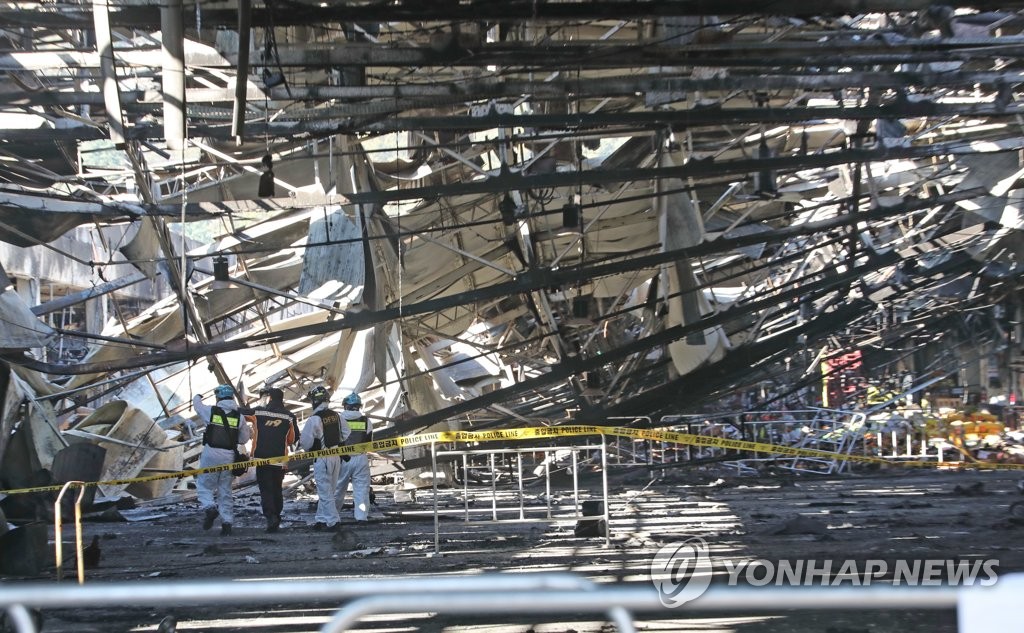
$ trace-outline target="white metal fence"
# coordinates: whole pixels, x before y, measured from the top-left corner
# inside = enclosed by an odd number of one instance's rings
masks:
[[[529,521],[576,520],[583,519],[578,471],[580,464],[598,459],[600,464],[601,486],[599,494],[606,546],[610,545],[607,469],[608,465],[606,446],[602,443],[597,445],[568,445],[515,448],[457,450],[439,450],[435,444],[430,445],[433,471],[437,472],[438,457],[456,457],[461,460],[463,488],[463,508],[460,512],[467,523],[475,513],[479,520],[524,522]],[[563,468],[571,475],[572,505],[569,510],[563,506],[556,514],[552,505],[552,470],[557,467]],[[524,487],[524,469],[530,469],[534,476],[544,477],[544,505],[527,505]],[[471,507],[470,473],[474,470],[486,470],[489,476],[487,485],[473,487],[473,492],[489,493],[490,507]],[[497,482],[499,474],[506,474],[515,489],[515,505],[500,505]],[[432,478],[435,553],[440,551],[440,516],[443,512],[440,508],[436,477]],[[480,514],[489,515],[489,520],[479,518]],[[595,521],[599,517],[588,517]]]
[[[921,610],[958,608],[961,633],[987,633],[1019,629],[1012,605],[1024,589],[1024,574],[1004,576],[993,586],[794,586],[743,587],[712,585],[703,595],[679,608],[666,607],[659,592],[650,584],[597,584],[571,573],[540,573],[487,573],[477,575],[382,579],[166,581],[99,583],[80,585],[53,583],[5,583],[0,602],[18,633],[37,633],[29,609],[73,608],[79,610],[93,608],[107,608],[271,604],[279,605],[339,601],[339,607],[319,630],[324,633],[339,633],[353,629],[361,618],[373,614],[432,613],[437,614],[565,614],[602,613],[623,633],[634,633],[634,612],[650,613],[653,619],[685,619],[692,612],[713,611],[777,613],[782,610],[803,609]]]

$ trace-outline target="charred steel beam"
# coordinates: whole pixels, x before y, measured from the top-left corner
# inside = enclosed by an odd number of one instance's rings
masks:
[[[434,130],[482,130],[505,126],[514,127],[561,129],[605,128],[611,126],[646,127],[661,127],[666,126],[689,127],[713,125],[767,123],[784,124],[834,119],[867,121],[879,118],[906,118],[962,116],[1018,116],[1024,112],[1024,106],[1012,106],[990,103],[939,103],[924,100],[855,107],[719,108],[694,108],[690,109],[634,112],[606,112],[572,114],[518,115],[502,114],[492,111],[481,116],[443,116],[395,117],[345,130],[339,125],[326,124],[335,131],[344,133],[375,132],[380,133],[413,129]],[[324,111],[329,114],[332,108]]]
[[[383,433],[382,437],[402,434],[542,388],[547,384],[562,381],[575,373],[579,373],[627,358],[631,355],[683,338],[687,333],[725,324],[741,316],[784,303],[792,299],[813,299],[815,295],[823,295],[857,279],[866,273],[894,263],[899,259],[893,251],[870,259],[866,264],[778,294],[773,297],[731,306],[720,313],[708,316],[693,324],[677,326],[611,350],[603,351],[600,356],[584,360],[571,359],[567,362],[552,367],[548,373],[443,409],[398,423]],[[855,300],[809,321],[803,328],[812,336],[817,337],[835,331],[837,327],[862,314],[871,306],[861,300]],[[659,387],[657,393],[664,398],[670,390],[675,401],[687,395],[694,383],[685,381],[691,373],[670,384]],[[929,275],[936,276],[950,273],[966,266],[977,266],[978,262],[966,259],[945,262],[929,271]],[[629,416],[639,410],[647,411],[653,403],[641,397],[623,406],[619,412]],[[777,343],[767,339],[762,346],[761,353],[770,354]],[[759,359],[749,354],[746,359],[749,366]]]
[[[45,315],[88,300],[97,297],[116,291],[147,279],[144,273],[136,271],[117,279],[100,284],[79,292],[69,294],[59,298],[31,307],[32,313],[37,316]]]
[[[536,2],[532,0],[452,2],[429,2],[410,0],[403,2],[373,3],[325,3],[319,6],[290,3],[280,5],[271,10],[261,9],[252,11],[254,23],[265,24],[272,20],[278,26],[337,23],[442,20],[517,20],[638,19],[677,16],[761,15],[768,11],[772,15],[805,17],[853,15],[866,13],[919,11],[933,4],[935,0],[822,0],[814,2],[803,0],[779,0],[767,5],[761,0],[618,0],[562,2]],[[67,5],[59,11],[0,11],[0,22],[12,25],[58,28],[80,28],[90,23],[89,10]],[[148,2],[119,2],[116,11],[112,11],[112,25],[128,27],[157,27],[159,23],[158,1]],[[233,27],[238,13],[232,9],[206,9],[201,12],[202,25],[207,28]],[[1024,4],[1018,1],[975,0],[969,5],[979,11],[1021,8]],[[186,26],[196,28],[195,12],[188,11]]]
[[[251,121],[246,125],[248,134],[283,139],[298,139],[331,136],[335,134],[378,133],[413,129],[426,130],[460,130],[489,129],[497,125],[531,126],[538,135],[550,134],[550,130],[576,130],[562,132],[567,138],[593,130],[609,133],[621,130],[636,134],[638,129],[662,129],[666,126],[694,128],[762,123],[777,124],[814,124],[827,120],[871,120],[879,118],[904,118],[934,116],[985,116],[994,118],[1018,116],[1024,111],[1023,105],[1005,106],[991,103],[969,104],[943,104],[928,102],[916,102],[911,104],[894,104],[845,108],[710,108],[613,114],[571,115],[488,115],[480,117],[419,117],[379,121],[380,117],[344,117],[341,108],[322,111],[322,119],[266,123],[262,121]],[[6,140],[19,143],[95,140],[104,137],[102,131],[89,125],[59,129],[14,129],[3,132]],[[230,124],[210,125],[194,120],[188,125],[192,135],[227,141],[235,137]],[[137,125],[124,130],[128,139],[141,141],[161,139],[163,134],[161,126]],[[522,134],[518,140],[531,141],[531,134]],[[568,173],[560,173],[559,179],[569,178]]]
[[[410,130],[480,130],[503,126],[519,126],[541,131],[545,129],[612,130],[619,128],[634,131],[639,128],[662,129],[666,126],[694,128],[705,126],[765,123],[774,124],[817,123],[824,120],[871,120],[881,118],[947,117],[955,116],[1014,117],[1024,113],[1024,105],[988,102],[961,104],[921,100],[852,107],[723,108],[713,107],[656,111],[538,115],[513,115],[490,112],[475,116],[408,117],[384,119],[348,116],[344,106],[321,109],[315,119],[247,122],[248,134],[281,138],[323,137],[339,134],[374,133]],[[64,129],[7,130],[4,137],[13,142],[32,142],[38,140],[88,140],[101,137],[103,133],[89,127],[82,126]],[[231,125],[209,125],[193,119],[189,126],[191,134],[207,138],[229,140],[236,137]],[[151,125],[138,125],[125,130],[127,138],[134,140],[162,139],[162,127]],[[530,134],[522,134],[519,139],[530,140]]]
[[[729,372],[741,372],[749,375],[751,368],[773,361],[771,357],[795,348],[799,335],[806,335],[809,341],[818,340],[837,330],[837,324],[849,324],[876,311],[879,305],[867,300],[858,300],[831,312],[822,313],[801,326],[764,340],[742,346],[730,352],[721,360],[617,403],[603,411],[607,415],[622,415],[640,410],[650,413],[687,403],[693,404],[719,389],[727,387],[737,377]],[[984,264],[968,257],[945,263],[927,274],[941,279],[929,279],[923,286],[937,287],[946,282],[941,278],[962,269],[979,270]],[[948,304],[949,312],[938,314],[929,310],[925,318],[931,328],[953,316],[963,315],[964,304]],[[905,289],[897,294],[906,295],[920,291],[922,287],[916,287],[913,291]]]
[[[691,333],[722,325],[745,315],[798,299],[814,298],[847,285],[867,273],[898,262],[900,258],[893,250],[868,261],[865,265],[826,275],[819,280],[764,298],[733,305],[691,324],[675,326],[587,359],[577,357],[567,358],[544,374],[445,408],[396,423],[393,427],[381,433],[382,438],[404,433],[495,404],[503,403],[522,394],[541,389],[551,383],[562,382],[576,375],[680,339]],[[3,358],[9,362],[47,373],[97,373],[109,371],[116,365],[120,369],[143,366],[136,361],[147,357],[151,364],[163,364],[200,355],[258,345],[250,340],[213,343],[189,352],[159,352],[116,363],[86,363],[72,368],[8,355]],[[347,316],[339,321],[318,324],[319,329],[327,325],[337,330],[355,327],[362,328],[380,320],[379,314],[394,312],[393,319],[399,315],[398,308],[372,312],[363,312]],[[403,308],[400,316],[409,317],[409,309],[433,303],[429,301]],[[537,271],[527,271],[523,276],[537,281]],[[546,274],[542,284],[551,285]]]
[[[442,310],[458,305],[524,293],[565,283],[570,283],[612,273],[608,271],[632,270],[649,267],[652,261],[668,261],[680,257],[680,252],[667,252],[609,265],[588,267],[588,269],[536,270],[525,271],[514,280],[454,295],[376,311],[362,311],[328,322],[286,329],[245,338],[198,345],[187,350],[162,352],[99,363],[82,363],[71,366],[63,366],[20,357],[6,356],[7,360],[45,373],[64,374],[90,374],[152,366],[197,359],[205,356],[272,344],[306,336],[316,336],[349,329],[360,329],[388,321]],[[765,304],[754,302],[761,307],[779,302],[786,293],[780,293]],[[701,325],[702,330],[711,325]],[[840,275],[838,279],[845,279],[845,275]],[[858,274],[865,272],[858,269]]]
[[[559,42],[546,45],[515,42],[490,43],[473,50],[435,50],[429,47],[384,47],[372,44],[352,43],[335,47],[293,46],[280,49],[280,65],[288,67],[314,68],[346,65],[394,67],[454,66],[481,67],[497,65],[514,69],[531,68],[551,69],[564,68],[619,68],[661,66],[763,67],[782,66],[826,68],[830,66],[855,67],[891,63],[894,67],[902,64],[1018,56],[1024,48],[1024,36],[1003,36],[997,37],[918,39],[891,41],[873,38],[857,40],[834,38],[819,42],[738,42],[720,45],[670,46],[632,42]],[[225,57],[219,54],[197,52],[188,57],[189,63],[197,66],[224,67]],[[14,54],[21,60],[31,54]]]
[[[717,313],[707,316],[692,324],[670,327],[660,332],[610,350],[603,350],[601,355],[586,359],[574,358],[566,359],[551,368],[547,373],[451,406],[401,422],[381,434],[384,437],[410,432],[493,404],[505,402],[520,395],[544,388],[548,384],[559,382],[605,365],[623,360],[636,353],[644,353],[653,348],[679,340],[691,333],[722,325],[742,316],[798,298],[812,297],[816,294],[830,292],[882,266],[895,263],[899,258],[893,253],[889,253],[868,264],[812,282],[767,298],[754,300],[741,305],[735,304]]]
[[[725,163],[697,162],[681,167],[634,170],[595,171],[585,172],[593,183],[645,178],[684,178],[691,173],[696,176],[724,175],[753,172],[764,163],[771,169],[800,169],[808,167],[822,167],[860,160],[882,160],[901,157],[888,155],[890,151],[884,150],[879,154],[868,154],[873,151],[861,150],[856,153],[856,159],[848,152],[837,152],[824,155],[736,161]],[[415,192],[410,199],[433,198],[464,193],[470,185],[475,193],[499,193],[517,189],[540,188],[554,186],[568,186],[579,183],[583,176],[572,173],[501,176],[477,183],[466,183],[404,189],[398,193]],[[82,211],[106,218],[136,218],[141,215],[180,216],[182,207],[175,204],[153,205],[139,204],[137,210],[129,212],[120,204],[81,203],[89,208]],[[250,202],[241,201],[234,203],[188,203],[183,206],[187,220],[209,219],[219,213],[243,210],[272,212],[286,208],[279,205],[271,205],[266,201]],[[315,200],[307,206],[347,203],[337,200]],[[348,198],[371,198],[389,194],[383,192],[378,194],[349,194]],[[964,192],[957,192],[941,198],[944,202],[958,201]],[[944,154],[953,150],[942,150],[928,156]],[[937,145],[925,148],[926,153],[931,152]],[[758,244],[766,240],[754,240],[751,244]],[[297,204],[290,208],[300,208],[305,205]],[[506,177],[514,180],[505,183]],[[977,192],[968,195],[981,195]]]
[[[214,342],[183,351],[168,351],[103,363],[84,363],[72,366],[62,366],[23,359],[10,360],[48,373],[63,374],[87,374],[158,365],[195,359],[208,355],[273,344],[308,336],[316,336],[354,328],[359,329],[397,319],[435,312],[455,307],[525,293],[539,289],[591,280],[603,276],[649,268],[685,257],[697,257],[730,250],[740,245],[764,242],[768,239],[763,234],[721,238],[686,249],[657,253],[621,261],[551,270],[536,269],[524,271],[513,280],[426,301],[378,310],[348,314],[334,321],[285,329],[235,340]],[[872,209],[856,216],[858,221],[867,221],[946,203],[979,195],[976,189],[925,200],[915,200],[902,205]],[[808,226],[815,231],[824,230],[847,218],[843,216]],[[899,256],[894,253],[881,256],[874,263],[897,261]],[[781,236],[788,237],[799,227],[790,227]]]
[[[357,42],[336,46],[307,44],[281,47],[273,62],[282,67],[311,68],[334,68],[339,66],[408,67],[484,67],[497,65],[509,70],[568,68],[572,69],[637,68],[676,66],[747,67],[844,68],[889,64],[894,67],[909,63],[1018,57],[1024,50],[1024,36],[915,39],[885,41],[880,38],[848,39],[835,38],[817,42],[739,42],[721,45],[670,46],[638,42],[590,41],[586,42],[566,41],[542,45],[526,42],[489,43],[471,51],[409,46],[386,46]],[[0,52],[0,70],[58,70],[62,68],[99,68],[101,60],[95,51],[80,49]],[[186,67],[227,70],[237,68],[239,55],[224,55],[214,50],[201,49],[184,52]],[[113,51],[115,64],[157,69],[161,65],[158,50],[151,45]]]
[[[589,412],[577,418],[574,423],[604,424],[603,418],[641,411],[649,415],[670,410],[677,411],[680,406],[697,404],[705,397],[731,384],[744,375],[749,375],[752,369],[788,352],[797,345],[797,340],[802,336],[806,336],[809,342],[816,340],[859,316],[876,308],[874,304],[865,300],[856,300],[833,311],[816,317],[777,336],[744,344],[727,352],[723,358],[614,404],[598,412]]]
[[[666,73],[637,76],[605,78],[595,77],[582,82],[575,80],[534,81],[509,79],[486,79],[420,84],[352,86],[290,86],[290,95],[284,87],[271,88],[268,96],[275,101],[378,99],[448,98],[460,102],[485,98],[518,97],[527,94],[536,99],[546,98],[628,96],[651,91],[666,92],[726,92],[740,90],[793,90],[826,91],[866,86],[879,90],[915,87],[922,90],[963,86],[993,88],[1024,83],[1024,72],[940,72],[922,71],[885,73],[869,72],[786,74],[729,74],[707,79],[699,79]],[[60,90],[61,82],[56,78],[50,78],[51,90],[30,92],[0,88],[0,105],[22,106],[45,105],[53,106],[102,105],[102,94],[75,89],[77,78],[66,79],[67,90]],[[234,88],[188,88],[186,95],[188,103],[228,103],[235,98]],[[121,94],[123,103],[130,109],[132,104],[158,103],[144,91],[124,90]],[[252,85],[247,89],[246,99],[265,99],[265,91]]]
[[[505,191],[607,184],[617,182],[642,181],[666,178],[689,178],[720,177],[731,174],[751,174],[763,169],[781,172],[862,162],[878,162],[887,160],[990,153],[978,151],[965,141],[910,147],[880,147],[872,149],[844,150],[817,154],[734,160],[722,162],[693,160],[684,165],[673,167],[641,168],[606,170],[599,169],[579,172],[562,172],[532,175],[508,172],[481,181],[373,192],[359,192],[348,194],[349,201],[359,204],[381,203],[402,200],[433,199],[443,196],[507,192]],[[1017,151],[1024,147],[1024,137],[1007,141],[994,152]]]
[[[617,169],[611,170],[598,169],[579,172],[563,172],[529,175],[511,172],[495,175],[485,180],[392,190],[347,193],[348,204],[372,204],[403,200],[435,199],[445,196],[491,194],[517,190],[598,185],[622,182],[655,180],[665,178],[702,178],[754,173],[761,170],[784,172],[813,168],[827,168],[835,165],[905,159],[960,155],[976,155],[1021,150],[1024,146],[1024,138],[1012,138],[999,143],[987,143],[983,151],[976,150],[971,141],[955,141],[924,146],[902,147],[878,147],[870,149],[841,150],[816,154],[744,159],[720,162],[709,160],[694,160],[684,165],[672,167]]]

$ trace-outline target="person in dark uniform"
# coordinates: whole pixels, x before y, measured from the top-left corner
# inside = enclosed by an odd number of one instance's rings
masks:
[[[253,428],[253,459],[263,459],[288,455],[289,448],[295,444],[298,434],[296,417],[283,404],[283,392],[277,388],[269,388],[260,393],[266,397],[266,404],[255,407],[253,413],[255,420]],[[283,502],[282,484],[286,465],[280,461],[272,464],[257,466],[255,475],[261,498],[262,511],[267,523],[266,532],[277,532],[280,525]]]
[[[300,444],[305,451],[315,451],[342,445],[350,433],[349,426],[339,414],[328,407],[330,395],[324,386],[316,386],[308,392],[307,397],[313,408],[313,413],[307,420],[302,429]],[[313,530],[336,529],[339,519],[335,497],[340,470],[341,458],[337,455],[316,458],[314,465],[314,479],[317,487],[318,501]]]
[[[217,401],[213,407],[203,404],[201,395],[196,394],[193,399],[193,407],[206,424],[203,437],[204,444],[199,463],[200,468],[233,464],[237,446],[248,442],[250,438],[250,426],[236,402],[234,389],[229,385],[223,384],[215,387],[214,394]],[[204,514],[203,529],[209,530],[217,518],[221,518],[221,535],[231,535],[233,520],[232,470],[226,470],[199,474],[197,478],[197,498]]]
[[[337,491],[337,507],[340,513],[350,481],[353,489],[353,513],[356,521],[368,521],[371,483],[368,453],[364,452],[349,456],[342,461]],[[345,443],[347,446],[372,441],[373,430],[371,422],[360,410],[362,406],[361,398],[357,394],[353,393],[344,398],[342,417],[352,431]]]
[[[271,155],[267,154],[262,159],[265,170],[261,175],[258,186],[258,197],[262,198],[275,196],[275,175],[273,169],[273,160]]]

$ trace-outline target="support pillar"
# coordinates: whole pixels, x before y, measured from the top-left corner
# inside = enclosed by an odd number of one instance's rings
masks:
[[[162,82],[163,94],[164,132],[167,149],[179,151],[184,149],[184,141],[186,133],[185,118],[184,24],[183,19],[183,0],[165,0],[161,6],[161,21],[163,64]]]
[[[232,134],[235,138],[237,144],[241,144],[244,136],[245,118],[245,109],[249,69],[251,13],[251,0],[238,0],[238,47],[235,91],[232,115]]]
[[[92,0],[93,17],[96,36],[96,47],[100,57],[100,69],[105,108],[107,112],[109,136],[116,146],[121,147],[125,141],[125,130],[123,114],[120,101],[119,85],[117,80],[112,38],[109,17],[109,4],[103,0]]]

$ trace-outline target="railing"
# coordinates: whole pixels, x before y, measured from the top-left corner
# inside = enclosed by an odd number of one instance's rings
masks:
[[[598,445],[577,445],[490,449],[456,450],[437,450],[436,444],[431,444],[432,471],[437,472],[437,457],[460,457],[462,461],[463,478],[464,521],[468,522],[472,513],[489,513],[491,522],[522,522],[534,520],[548,521],[581,519],[578,468],[581,453],[599,453],[601,465],[602,484],[601,495],[604,526],[605,545],[610,546],[607,469],[608,465],[606,445],[602,442]],[[552,514],[551,464],[568,459],[572,477],[573,513],[556,517]],[[532,457],[543,456],[539,468],[543,469],[545,485],[545,505],[540,508],[526,508],[523,479],[524,454]],[[504,461],[506,457],[514,460],[516,467],[512,474],[517,490],[517,507],[498,507],[497,475],[499,471],[495,460]],[[490,474],[490,508],[470,509],[469,473],[475,469],[487,469]],[[440,553],[440,513],[438,500],[437,477],[432,478],[435,553]],[[515,512],[517,516],[513,518],[500,518],[499,513]],[[539,517],[527,517],[527,512],[535,512],[541,510],[545,516]],[[481,457],[486,457],[486,464],[476,465],[473,460]],[[598,517],[587,517],[594,520]]]
[[[947,461],[946,452],[950,453],[950,458],[958,462],[964,461],[964,455],[959,448],[946,437],[929,434],[925,420],[928,416],[921,409],[905,409],[899,414],[877,412],[868,415],[867,424],[872,439],[871,443],[865,442],[865,454],[871,454],[880,458],[896,460],[905,459],[926,460],[935,459],[939,465]]]
[[[890,460],[936,461],[939,465],[950,459],[963,462],[963,452],[945,438],[930,436],[923,425],[915,424],[913,411],[900,414],[876,411],[872,414],[856,411],[821,409],[784,411],[734,412],[704,415],[664,416],[658,427],[694,434],[752,441],[764,444],[821,450],[837,454],[835,458],[808,456],[782,458],[770,455],[737,456],[736,460],[721,460],[731,453],[721,448],[680,446],[662,443],[653,448],[652,466],[668,465],[673,462],[715,458],[734,466],[739,473],[756,474],[758,462],[771,462],[776,468],[805,473],[832,474],[844,472],[851,464],[841,456],[854,454]]]
[[[751,441],[771,445],[780,445],[821,450],[847,455],[863,444],[864,422],[865,416],[857,411],[817,409],[767,411],[745,411],[704,414],[663,416],[657,426],[685,433]],[[843,471],[848,463],[840,459],[798,457],[783,458],[767,454],[761,455],[756,453],[752,456],[739,456],[734,460],[725,460],[741,473],[755,473],[759,462],[770,462],[778,468],[799,472],[830,474]],[[668,465],[674,462],[724,458],[730,455],[730,451],[712,447],[679,446],[663,443],[654,443],[650,462],[653,467]]]
[[[960,633],[988,633],[992,631],[1015,630],[1017,615],[1005,606],[1013,603],[1024,589],[1024,574],[1003,576],[991,587],[973,586],[781,586],[747,587],[713,585],[697,598],[680,607],[670,609],[654,586],[621,584],[599,585],[575,574],[557,573],[490,573],[457,577],[450,576],[385,579],[343,579],[238,581],[136,582],[96,583],[82,586],[63,584],[5,584],[0,603],[18,633],[37,633],[28,608],[91,608],[313,603],[333,600],[350,602],[340,607],[320,630],[324,633],[340,633],[352,629],[362,617],[373,614],[429,613],[442,614],[556,614],[605,613],[621,633],[635,632],[633,612],[646,612],[661,620],[692,618],[692,612],[707,611],[776,613],[794,609],[862,609],[866,610],[959,609]],[[227,590],[227,585],[240,587],[240,591]]]
[[[630,466],[650,466],[652,461],[649,441],[615,436],[606,439],[609,467]],[[652,423],[651,417],[645,416],[624,417],[607,417],[608,423],[623,426],[633,426],[639,423],[644,428],[650,428]]]
[[[625,420],[624,426],[639,425],[643,428],[663,428],[689,434],[745,440],[773,446],[804,448],[835,453],[836,457],[811,455],[782,457],[769,451],[761,453],[741,453],[723,448],[687,445],[617,436],[601,437],[583,445],[510,449],[443,450],[431,447],[435,468],[438,456],[461,458],[463,472],[489,471],[491,480],[491,521],[503,520],[497,515],[517,511],[519,520],[552,520],[550,501],[544,509],[547,514],[543,519],[529,518],[526,512],[535,512],[537,508],[526,508],[523,499],[523,455],[543,453],[546,493],[550,499],[550,462],[559,451],[572,453],[568,468],[573,477],[573,499],[578,511],[579,499],[577,472],[581,465],[595,459],[600,450],[602,469],[622,467],[648,467],[653,473],[681,462],[695,462],[711,459],[733,466],[739,474],[756,474],[769,463],[772,468],[804,473],[831,474],[844,472],[851,464],[842,456],[857,454],[900,459],[944,459],[942,447],[930,447],[924,439],[918,445],[888,429],[872,428],[863,412],[815,408],[798,410],[726,412],[722,413],[666,416],[654,423],[646,416],[608,418],[609,424]],[[499,507],[495,481],[499,475],[507,475],[513,485],[518,486],[519,502],[516,507]],[[463,483],[465,521],[473,513],[488,512],[484,509],[469,510],[468,475]],[[602,498],[607,509],[606,484]],[[590,451],[589,460],[580,456]],[[888,443],[876,441],[884,436]]]

